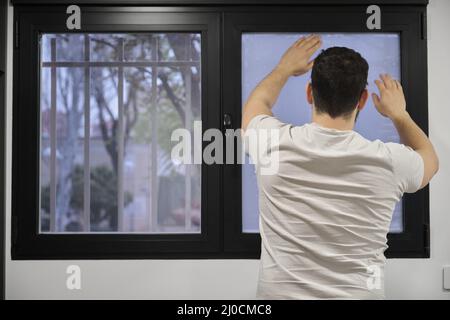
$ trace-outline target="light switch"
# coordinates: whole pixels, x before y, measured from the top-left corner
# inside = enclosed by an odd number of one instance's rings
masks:
[[[449,290],[450,290],[450,266],[444,266],[443,275],[444,285],[444,289]]]

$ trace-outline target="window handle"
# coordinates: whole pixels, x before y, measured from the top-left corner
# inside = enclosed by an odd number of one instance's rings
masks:
[[[223,117],[223,124],[224,130],[231,129],[232,129],[233,125],[232,117],[231,114],[227,113],[225,113]]]

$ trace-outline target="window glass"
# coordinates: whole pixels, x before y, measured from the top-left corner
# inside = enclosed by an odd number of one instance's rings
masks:
[[[173,129],[184,128],[193,133],[193,122],[201,120],[200,33],[140,33],[131,34],[43,34],[41,43],[40,130],[40,231],[44,233],[85,232],[166,233],[199,233],[201,229],[201,165],[181,164],[171,159],[171,149],[179,141],[170,141]]]
[[[342,46],[351,48],[359,52],[368,61],[369,67],[368,86],[369,92],[377,91],[374,81],[381,73],[390,73],[395,79],[400,79],[400,36],[396,33],[326,33],[322,34],[323,49],[333,46]],[[303,34],[297,33],[244,33],[242,37],[242,103],[244,103],[253,89],[275,66],[286,49]],[[281,93],[273,110],[274,114],[282,121],[299,125],[309,122],[311,118],[311,109],[306,100],[305,89],[307,83],[310,79],[310,73],[299,77],[291,77]],[[359,115],[354,129],[368,139],[372,140],[379,139],[385,142],[399,142],[399,137],[396,130],[391,121],[378,113],[369,97],[367,105]],[[242,167],[242,231],[251,233],[258,232],[258,203],[256,179],[253,166],[247,158]],[[400,201],[395,208],[390,230],[393,233],[402,232],[403,228],[402,203]]]

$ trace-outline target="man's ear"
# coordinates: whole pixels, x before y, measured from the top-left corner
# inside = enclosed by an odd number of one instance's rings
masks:
[[[308,82],[306,86],[306,96],[308,103],[312,105],[313,103],[312,87],[311,82]]]
[[[360,112],[364,107],[368,99],[368,91],[366,87],[362,93],[360,98],[358,102],[358,107],[357,107]]]

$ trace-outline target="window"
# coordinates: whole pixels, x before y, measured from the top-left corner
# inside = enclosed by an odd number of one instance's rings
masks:
[[[251,167],[246,164],[182,164],[171,157],[174,129],[187,129],[191,141],[197,141],[196,130],[239,128],[242,102],[279,57],[283,49],[302,33],[321,32],[328,45],[347,45],[361,51],[371,65],[371,76],[382,68],[401,79],[407,96],[409,112],[422,128],[427,130],[425,10],[425,6],[383,6],[382,30],[375,32],[366,30],[365,2],[340,8],[327,5],[263,6],[208,6],[221,2],[204,0],[203,5],[163,7],[82,6],[82,29],[74,31],[66,30],[66,6],[26,6],[26,0],[15,0],[15,22],[13,128],[12,259],[259,258],[260,243],[255,185]],[[407,196],[398,204],[389,237],[388,257],[428,257],[428,188]],[[302,108],[302,88],[307,77],[290,80],[280,99],[275,113],[283,120],[300,124],[310,119],[307,108]],[[358,119],[357,129],[367,137],[398,142],[396,132],[389,122],[373,113],[368,106]],[[200,141],[198,149],[204,150],[210,141]]]
[[[193,133],[192,123],[201,120],[201,33],[78,34],[43,34],[41,38],[40,163],[40,233],[86,232],[199,233],[201,224],[201,165],[180,165],[171,159],[171,150],[175,142],[171,140],[171,131],[182,127]]]
[[[322,34],[323,49],[332,46],[341,46],[350,47],[360,52],[367,61],[370,67],[368,81],[368,87],[371,92],[377,88],[373,82],[381,73],[387,72],[397,79],[401,79],[400,68],[400,37],[398,33],[335,33],[333,34]],[[242,102],[245,103],[251,91],[264,76],[274,67],[285,50],[303,34],[295,33],[243,33],[242,38]],[[275,115],[285,122],[301,125],[311,120],[311,109],[306,102],[305,87],[310,78],[310,73],[304,76],[296,78],[291,78],[281,94],[273,110]],[[386,142],[399,142],[397,131],[390,120],[380,115],[373,106],[372,100],[369,99],[366,108],[358,115],[355,130],[367,138],[372,140],[379,139]],[[254,166],[247,160],[242,168],[242,220],[242,232],[258,232],[258,213],[256,177],[254,173]],[[403,226],[402,202],[399,202],[395,209],[390,229],[391,233],[402,233]],[[256,55],[259,59],[253,59]]]

